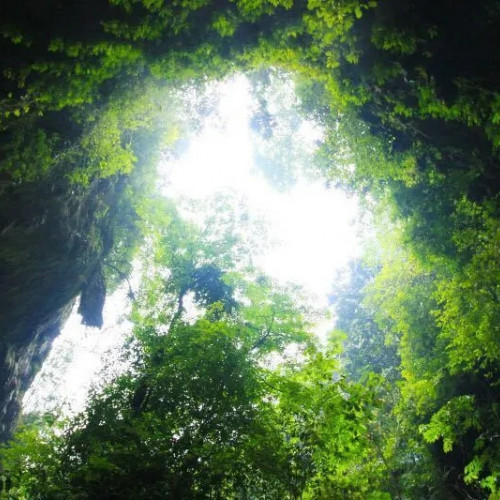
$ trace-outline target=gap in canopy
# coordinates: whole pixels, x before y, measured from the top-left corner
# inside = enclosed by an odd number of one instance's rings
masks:
[[[357,199],[338,189],[327,187],[324,181],[314,176],[313,159],[315,151],[322,139],[323,131],[317,123],[304,117],[298,110],[299,104],[291,77],[273,69],[252,76],[236,75],[219,82],[209,82],[202,88],[198,85],[173,91],[187,114],[180,119],[193,129],[190,139],[183,138],[166,151],[158,167],[159,192],[173,201],[183,216],[202,226],[209,216],[218,216],[206,210],[222,199],[254,221],[252,264],[279,281],[296,283],[302,286],[316,304],[325,308],[337,272],[360,254],[359,213]],[[56,411],[64,405],[66,413],[73,413],[83,408],[88,390],[106,370],[120,370],[119,348],[131,330],[131,324],[124,319],[129,312],[125,285],[106,299],[103,331],[82,326],[75,308],[60,336],[55,341],[50,355],[24,398],[24,412]],[[319,334],[324,333],[333,326],[331,321],[317,327]],[[134,280],[140,280],[138,271]]]

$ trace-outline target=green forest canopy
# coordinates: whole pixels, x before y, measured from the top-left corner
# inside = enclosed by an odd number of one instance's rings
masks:
[[[500,245],[498,149],[500,145],[500,97],[498,83],[500,4],[496,1],[416,1],[170,0],[93,0],[85,3],[35,2],[28,4],[6,0],[0,17],[2,72],[0,79],[0,275],[6,291],[0,326],[8,343],[81,293],[84,321],[98,326],[104,293],[130,272],[132,257],[145,236],[153,247],[151,267],[160,270],[146,281],[133,315],[135,329],[127,353],[132,363],[130,370],[93,395],[86,410],[71,421],[53,424],[50,419],[22,428],[3,450],[3,497],[15,498],[498,498],[500,467],[498,402]],[[378,216],[384,251],[352,266],[344,288],[335,291],[339,332],[332,334],[328,348],[317,346],[310,325],[312,315],[293,289],[282,289],[256,270],[237,267],[233,250],[238,238],[209,241],[179,218],[174,208],[152,196],[155,165],[161,146],[184,132],[173,103],[164,101],[167,90],[242,71],[257,72],[270,67],[293,73],[303,112],[321,123],[328,132],[313,161],[325,180],[358,193]],[[271,369],[262,360],[296,343],[303,355]],[[183,320],[183,299],[189,291],[205,312],[194,324]],[[257,119],[264,137],[267,133],[264,108]]]

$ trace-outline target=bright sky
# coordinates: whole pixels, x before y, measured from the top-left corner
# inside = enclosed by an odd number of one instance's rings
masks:
[[[127,300],[128,285],[124,284],[109,297],[107,297],[103,313],[104,322],[102,330],[81,325],[81,316],[77,313],[78,303],[74,306],[71,314],[60,334],[55,340],[49,355],[23,399],[23,412],[41,412],[61,410],[65,414],[73,414],[84,408],[88,391],[104,366],[111,366],[116,370],[120,369],[116,348],[124,343],[127,336],[131,331],[132,325],[126,318],[130,311],[130,304]]]
[[[339,190],[327,189],[322,182],[315,182],[302,178],[289,192],[281,193],[272,188],[253,163],[253,146],[249,124],[251,113],[251,98],[249,84],[245,77],[239,76],[223,83],[219,114],[224,124],[219,128],[211,126],[204,129],[181,158],[161,165],[160,170],[165,180],[163,192],[182,203],[182,198],[203,199],[217,192],[232,192],[243,198],[252,211],[262,216],[269,222],[271,234],[277,245],[254,262],[276,278],[295,282],[303,285],[310,291],[324,298],[330,290],[335,272],[359,253],[359,244],[355,222],[358,214],[357,201]],[[305,122],[296,138],[312,150],[315,140],[321,136],[321,132],[311,124]]]
[[[214,126],[213,117],[208,119],[209,124],[191,143],[187,152],[175,161],[166,162],[159,166],[163,193],[177,200],[180,206],[183,198],[203,199],[219,192],[231,192],[244,200],[252,214],[268,221],[268,230],[276,245],[255,259],[254,263],[279,280],[290,281],[303,285],[310,293],[317,295],[316,302],[318,306],[326,305],[336,271],[359,253],[360,247],[356,234],[357,202],[340,191],[326,188],[322,183],[301,179],[289,192],[281,193],[271,187],[253,163],[253,144],[249,124],[251,113],[251,98],[248,81],[241,75],[223,83],[218,112],[222,122]],[[127,311],[126,290],[126,285],[106,300],[103,331],[82,327],[76,308],[54,345],[50,355],[24,399],[24,411],[53,409],[63,401],[74,411],[82,408],[88,388],[103,366],[113,364],[117,357],[111,350],[123,341],[131,326],[122,320]],[[322,132],[305,121],[294,138],[311,149]],[[73,359],[68,364],[64,358]]]

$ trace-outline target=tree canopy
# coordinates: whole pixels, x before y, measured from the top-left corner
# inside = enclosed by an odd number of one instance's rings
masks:
[[[79,295],[85,323],[100,325],[105,294],[130,275],[133,257],[143,252],[149,267],[133,308],[134,334],[125,352],[130,368],[94,392],[82,414],[62,422],[49,418],[21,428],[2,452],[2,496],[12,498],[498,498],[500,470],[498,401],[500,288],[499,194],[500,96],[497,66],[500,61],[500,2],[363,0],[112,0],[23,2],[4,0],[0,20],[0,239],[2,399],[2,414],[13,416],[21,389],[18,372],[33,374],[49,345],[40,334],[61,323],[67,305]],[[237,72],[248,72],[259,104],[250,123],[263,148],[259,163],[270,179],[283,190],[294,180],[290,157],[325,181],[357,194],[375,219],[379,234],[377,250],[351,266],[349,274],[332,294],[338,322],[326,346],[312,335],[315,313],[297,287],[280,285],[250,266],[234,219],[214,219],[205,233],[182,219],[175,209],[155,194],[155,166],[165,148],[175,149],[194,128],[183,120],[181,91]],[[297,99],[286,113],[287,135],[275,124],[271,103],[281,100],[267,88],[271,71],[294,79]],[[322,126],[325,134],[314,155],[296,149],[294,119],[301,113]],[[186,317],[188,296],[199,310],[196,320]],[[196,111],[202,115],[209,102],[197,102]]]

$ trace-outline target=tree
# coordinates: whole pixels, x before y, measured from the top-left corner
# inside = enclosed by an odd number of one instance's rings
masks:
[[[314,316],[306,302],[302,302],[297,287],[276,287],[269,278],[252,271],[229,274],[220,266],[229,257],[238,240],[220,242],[209,233],[183,222],[173,208],[167,205],[144,223],[157,225],[156,265],[168,265],[168,272],[155,272],[136,305],[134,338],[127,352],[130,368],[93,394],[85,411],[62,424],[62,431],[41,427],[39,437],[33,429],[20,432],[12,444],[4,449],[5,495],[77,498],[134,498],[146,496],[153,498],[227,498],[266,495],[276,498],[297,498],[306,490],[316,491],[320,475],[337,475],[328,482],[331,491],[337,491],[346,480],[355,491],[367,492],[367,486],[355,486],[355,479],[341,479],[349,461],[369,444],[365,427],[360,423],[372,410],[364,410],[360,387],[331,379],[337,366],[336,350],[322,353],[310,332]],[[190,319],[179,305],[190,289],[200,310],[197,320]],[[302,359],[283,356],[289,345],[299,346]]]
[[[239,484],[249,496],[257,496],[269,484],[274,496],[367,496],[372,483],[379,497],[404,495],[481,497],[498,494],[498,279],[498,158],[500,105],[498,79],[500,9],[497,0],[452,2],[347,0],[343,2],[272,0],[209,1],[91,0],[85,3],[31,2],[29,6],[6,0],[0,22],[0,49],[4,57],[0,80],[0,274],[2,281],[2,360],[3,414],[12,415],[25,380],[19,381],[17,372],[31,372],[46,351],[70,301],[82,291],[87,320],[97,324],[106,281],[112,286],[127,272],[140,229],[149,231],[154,260],[135,315],[139,336],[137,368],[98,396],[63,440],[44,429],[39,439],[29,430],[23,436],[32,454],[11,448],[12,472],[5,487],[22,495],[34,492],[35,479],[45,495],[67,496],[91,488],[115,488],[122,495],[120,480],[137,493],[121,467],[146,488],[120,437],[129,436],[156,492],[166,495],[178,488],[172,470],[158,467],[160,443],[175,456],[173,445],[155,427],[167,408],[149,380],[171,387],[181,412],[167,415],[182,423],[186,446],[178,457],[190,496],[214,491],[215,485],[233,493]],[[157,210],[166,227],[151,227],[146,211],[154,212],[154,204],[135,200],[144,189],[142,167],[154,163],[154,144],[165,131],[174,138],[179,126],[166,131],[160,124],[171,121],[170,102],[165,103],[164,86],[221,77],[235,70],[262,70],[263,65],[279,68],[274,74],[295,73],[302,88],[302,107],[320,120],[327,131],[313,169],[323,172],[325,181],[341,184],[388,212],[401,232],[393,240],[398,248],[383,259],[381,271],[368,288],[352,290],[361,320],[347,315],[344,328],[369,334],[376,349],[362,352],[382,372],[395,361],[383,357],[382,336],[391,338],[401,357],[399,392],[351,362],[350,372],[371,382],[367,393],[355,384],[329,382],[337,354],[314,351],[308,332],[310,311],[297,307],[295,296],[244,270],[230,239],[213,240],[214,232],[200,235],[190,224],[180,224],[174,211]],[[280,136],[264,91],[252,124],[269,148],[264,162],[279,185],[289,167],[274,153],[283,145],[293,152],[294,141]],[[216,344],[220,335],[221,352],[240,365],[250,384],[216,385],[209,375],[237,374],[217,349],[207,346],[207,414],[203,410],[193,364],[169,355],[177,350],[200,361],[198,336]],[[298,343],[305,361],[272,374],[260,366],[293,342]],[[152,353],[163,363],[180,363],[173,372],[190,389],[184,394],[161,369],[154,371]],[[258,443],[251,441],[250,423],[236,419],[232,407],[250,415]],[[234,426],[237,452],[216,425]],[[187,321],[188,296],[200,307],[198,319]],[[275,464],[255,465],[269,443]],[[224,466],[228,476],[216,477],[217,463]],[[209,411],[221,408],[219,425]],[[108,442],[101,433],[100,422],[113,439]],[[153,448],[147,448],[150,417]],[[197,412],[211,425],[202,428]],[[381,409],[392,411],[389,418],[380,417]],[[231,463],[246,471],[242,479]],[[298,130],[292,115],[288,129]],[[112,483],[104,485],[104,475],[113,476]],[[77,456],[90,458],[84,467]]]
[[[481,285],[487,282],[478,276],[474,283],[479,297],[469,296],[470,305],[461,301],[462,294],[470,292],[464,273],[472,269],[468,265],[462,272],[455,261],[443,260],[433,262],[432,268],[409,251],[399,248],[386,261],[369,292],[368,299],[370,304],[378,309],[377,324],[389,329],[398,340],[401,357],[401,395],[393,411],[402,428],[406,430],[413,448],[425,451],[425,444],[442,440],[442,444],[429,448],[436,473],[433,478],[426,473],[442,495],[484,495],[481,488],[489,489],[494,495],[496,471],[495,458],[497,453],[495,444],[484,447],[483,440],[495,427],[495,406],[492,402],[497,390],[489,384],[490,377],[497,371],[495,362],[489,362],[476,351],[472,354],[476,333],[469,330],[467,344],[458,349],[458,343],[463,341],[465,331],[456,324],[453,335],[448,334],[455,320],[449,315],[458,301],[461,305],[460,322],[468,315],[474,313],[476,301],[485,294]],[[429,456],[419,464],[428,467]],[[484,359],[484,369],[478,366],[479,359]],[[473,367],[467,363],[472,357],[475,361]],[[458,284],[454,277],[461,280],[464,286]],[[463,325],[471,325],[470,317]]]
[[[335,307],[336,320],[335,327],[346,335],[344,342],[343,357],[346,363],[346,372],[355,380],[359,380],[371,372],[382,374],[387,380],[394,382],[400,377],[399,370],[400,359],[398,355],[396,342],[390,343],[391,338],[386,338],[386,330],[378,326],[375,320],[376,310],[368,304],[364,300],[370,285],[379,270],[375,267],[369,267],[360,261],[352,261],[343,283],[339,281],[330,297]]]

